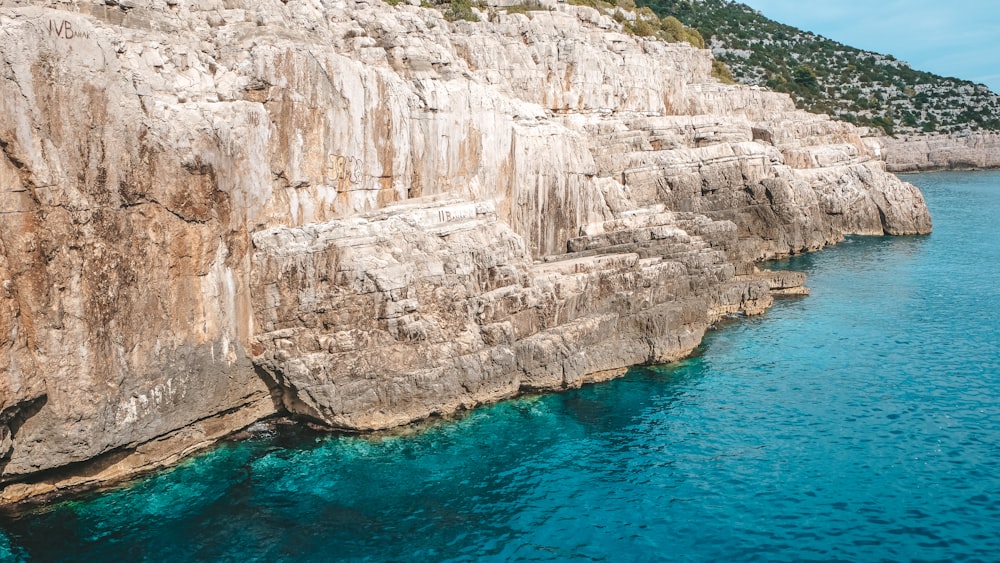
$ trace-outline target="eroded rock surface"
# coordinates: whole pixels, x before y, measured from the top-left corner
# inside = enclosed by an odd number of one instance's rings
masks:
[[[1000,168],[1000,134],[993,132],[967,132],[947,135],[916,135],[893,138],[884,138],[882,142],[885,148],[885,157],[887,169],[893,172],[915,172],[933,170],[959,170],[992,169]]]
[[[552,3],[551,9],[514,15],[492,8],[482,22],[446,22],[435,9],[349,1],[24,2],[0,0],[0,456],[5,500],[117,478],[169,462],[221,436],[281,409],[332,426],[365,429],[387,427],[535,389],[559,389],[615,375],[631,364],[673,360],[691,352],[709,325],[728,313],[761,313],[775,294],[801,291],[802,276],[759,271],[757,261],[834,244],[846,234],[927,233],[932,225],[919,191],[885,172],[873,141],[849,125],[795,110],[788,98],[756,89],[715,84],[708,51],[623,35],[613,20],[591,8]]]

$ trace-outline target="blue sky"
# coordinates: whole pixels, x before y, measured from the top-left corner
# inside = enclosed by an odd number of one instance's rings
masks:
[[[777,21],[816,33],[854,47],[889,54],[910,63],[913,68],[947,76],[952,76],[988,85],[995,92],[1000,94],[1000,0],[986,0],[739,0]]]

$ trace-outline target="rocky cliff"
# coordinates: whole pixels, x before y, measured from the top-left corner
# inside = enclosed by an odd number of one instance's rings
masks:
[[[995,169],[1000,168],[1000,134],[993,132],[967,132],[958,134],[944,135],[939,134],[902,136],[893,138],[888,137],[881,140],[885,152],[884,156],[888,170],[895,172],[912,172],[932,170],[956,170]]]
[[[925,233],[932,225],[919,191],[884,171],[877,144],[847,124],[795,110],[788,98],[749,87],[723,86],[710,78],[711,55],[704,50],[625,35],[610,17],[592,8],[554,3],[545,10],[514,13],[490,7],[479,22],[445,21],[438,10],[361,0],[0,1],[0,480],[5,501],[113,480],[170,462],[262,417],[283,411],[339,429],[379,429],[533,390],[561,389],[616,375],[629,365],[677,359],[693,351],[707,328],[725,314],[762,312],[776,293],[801,291],[802,276],[758,270],[759,260],[820,248],[848,234]]]

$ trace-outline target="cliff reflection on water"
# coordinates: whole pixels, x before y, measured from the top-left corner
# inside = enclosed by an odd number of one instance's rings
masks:
[[[628,560],[993,559],[1000,548],[995,532],[1000,518],[1000,347],[996,334],[1000,292],[991,268],[1000,261],[1000,173],[949,173],[907,177],[923,189],[935,219],[934,235],[908,238],[850,238],[838,247],[775,264],[808,272],[811,297],[781,301],[763,317],[742,320],[709,335],[697,357],[670,366],[635,369],[625,378],[561,394],[517,399],[433,424],[413,435],[327,436],[286,425],[220,448],[130,486],[3,521],[7,558],[41,560],[460,560],[567,559]]]

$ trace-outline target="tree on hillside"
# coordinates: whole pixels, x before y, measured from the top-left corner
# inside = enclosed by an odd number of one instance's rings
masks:
[[[807,65],[799,65],[794,69],[792,77],[794,82],[803,88],[813,91],[818,90],[818,80],[814,69]]]

